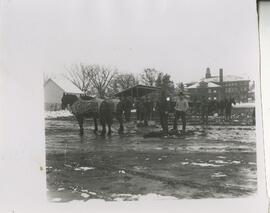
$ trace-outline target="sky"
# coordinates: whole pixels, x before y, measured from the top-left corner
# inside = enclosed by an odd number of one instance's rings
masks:
[[[145,68],[150,67],[171,75],[175,83],[193,81],[204,77],[206,68],[210,67],[212,74],[218,74],[219,67],[224,69],[224,74],[245,75],[253,79],[258,72],[258,38],[257,21],[255,0],[228,0],[224,1],[210,0],[199,1],[195,0],[51,0],[44,1],[28,0],[23,1],[15,0],[2,0],[1,5],[2,14],[1,25],[2,55],[1,59],[4,67],[13,65],[12,69],[20,69],[18,63],[31,64],[31,69],[51,75],[58,75],[65,72],[74,64],[98,64],[107,66],[122,72],[139,74]]]

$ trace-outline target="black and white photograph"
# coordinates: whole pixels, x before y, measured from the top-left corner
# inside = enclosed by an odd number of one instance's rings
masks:
[[[59,55],[49,67],[55,66],[52,71],[44,72],[44,87],[46,154],[46,166],[48,199],[53,202],[66,202],[76,200],[101,199],[107,201],[129,201],[149,199],[185,199],[249,197],[255,194],[257,190],[255,99],[255,77],[258,71],[253,59],[255,55],[254,49],[256,31],[252,31],[248,14],[237,17],[232,15],[241,11],[241,7],[231,7],[230,3],[220,2],[214,7],[198,2],[198,8],[192,7],[185,1],[171,1],[147,2],[139,11],[141,1],[104,3],[99,1],[94,1],[82,4],[76,3],[76,10],[80,11],[80,17],[70,14],[70,18],[61,29],[64,36],[55,44],[64,49],[57,49]],[[231,11],[222,12],[222,7],[230,7]]]
[[[203,0],[38,0],[2,0],[0,4],[0,90],[1,94],[0,115],[0,212],[14,213],[35,212],[131,212],[183,212],[188,213],[199,212],[266,213],[269,205],[269,146],[268,119],[269,109],[268,95],[269,45],[269,1],[243,0]]]

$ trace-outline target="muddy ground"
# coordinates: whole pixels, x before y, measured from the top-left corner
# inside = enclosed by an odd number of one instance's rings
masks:
[[[159,138],[143,138],[144,133],[158,130],[158,126],[137,128],[133,122],[126,124],[125,134],[119,135],[116,130],[118,124],[114,124],[113,136],[104,138],[92,133],[93,126],[88,121],[85,125],[85,134],[82,138],[78,134],[78,124],[72,119],[51,119],[46,121],[46,153],[48,200],[56,202],[65,202],[73,200],[79,200],[100,199],[108,201],[117,200],[169,199],[208,198],[221,198],[244,197],[254,194],[257,189],[255,127],[251,126],[209,126],[205,128],[198,126],[188,126],[189,134],[185,136],[174,136]]]

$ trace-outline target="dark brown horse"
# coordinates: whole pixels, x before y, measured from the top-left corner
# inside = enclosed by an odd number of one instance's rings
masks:
[[[95,127],[94,132],[96,134],[98,130],[97,118],[98,119],[99,119],[102,126],[102,130],[101,135],[105,137],[106,131],[106,124],[108,127],[108,135],[111,135],[112,131],[111,130],[111,126],[113,122],[113,117],[115,113],[117,118],[119,121],[120,125],[119,132],[123,131],[123,126],[122,121],[121,119],[123,110],[118,106],[121,106],[121,101],[111,101],[100,99],[96,99],[84,100],[80,99],[75,95],[67,94],[63,94],[62,101],[62,109],[64,109],[69,106],[69,109],[76,118],[79,124],[80,130],[80,135],[83,135],[84,131],[83,126],[84,118],[93,118]],[[119,109],[117,110],[114,109]]]

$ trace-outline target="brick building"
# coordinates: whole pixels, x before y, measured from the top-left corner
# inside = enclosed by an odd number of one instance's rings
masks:
[[[249,93],[249,84],[250,80],[238,76],[230,75],[223,75],[223,69],[219,69],[219,75],[217,76],[212,76],[210,70],[211,69],[207,67],[205,77],[201,79],[197,82],[195,82],[187,84],[187,89],[190,95],[193,99],[197,99],[198,97],[203,95],[208,97],[209,100],[221,100],[227,98],[233,98],[238,102],[246,102],[248,101]]]

